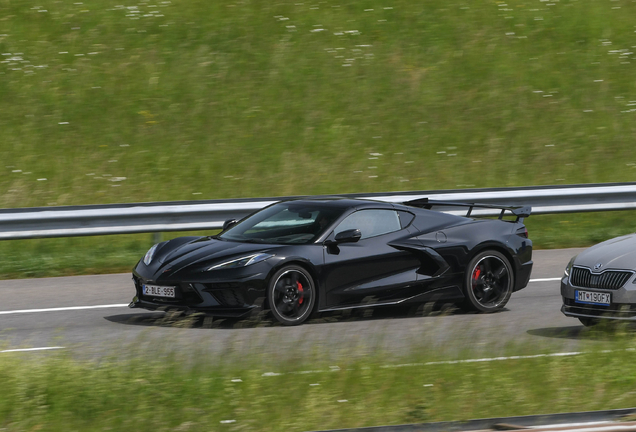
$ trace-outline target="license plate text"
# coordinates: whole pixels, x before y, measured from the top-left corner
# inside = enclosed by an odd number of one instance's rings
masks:
[[[611,293],[605,293],[575,290],[575,300],[577,303],[592,304],[596,304],[609,306],[611,302]]]
[[[167,286],[143,285],[143,294],[151,296],[164,297],[174,298],[176,295],[175,291],[175,287]]]

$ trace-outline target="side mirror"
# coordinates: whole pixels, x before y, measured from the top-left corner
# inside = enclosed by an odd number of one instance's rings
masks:
[[[359,241],[361,237],[361,231],[358,229],[350,229],[341,232],[336,235],[335,240],[336,243],[353,243]]]
[[[229,219],[231,220],[226,220],[223,225],[222,230],[224,231],[236,225],[239,222],[235,219]]]

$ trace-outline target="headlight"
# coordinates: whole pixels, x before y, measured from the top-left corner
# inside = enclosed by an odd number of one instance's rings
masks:
[[[573,257],[572,257],[565,269],[564,274],[567,277],[569,277],[570,273],[577,255]]]
[[[158,246],[158,244],[156,244],[152,246],[145,255],[143,261],[145,265],[149,265],[151,262],[154,256],[156,250]]]
[[[263,253],[254,254],[238,258],[215,265],[207,269],[206,271],[215,270],[235,268],[248,266],[265,260],[274,256],[273,254]]]

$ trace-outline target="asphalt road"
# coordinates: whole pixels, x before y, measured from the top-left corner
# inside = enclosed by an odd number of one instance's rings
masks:
[[[405,354],[414,349],[438,350],[448,356],[469,347],[476,355],[511,354],[517,351],[521,354],[570,351],[579,349],[584,341],[597,340],[577,320],[564,317],[560,312],[559,279],[567,262],[579,249],[538,251],[534,253],[534,269],[529,286],[513,295],[505,310],[489,315],[464,313],[451,308],[438,311],[422,310],[378,310],[350,315],[327,315],[298,327],[282,327],[269,320],[257,322],[216,321],[168,316],[161,312],[150,312],[130,309],[126,306],[133,296],[133,286],[129,274],[69,277],[0,281],[0,351],[30,348],[64,347],[59,349],[98,356],[106,355],[124,347],[128,351],[161,347],[165,350],[202,349],[221,354],[228,352],[280,356],[299,350],[326,353],[333,357],[363,355],[380,348],[398,354]]]

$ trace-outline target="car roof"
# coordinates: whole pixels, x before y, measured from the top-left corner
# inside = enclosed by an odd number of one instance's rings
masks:
[[[466,220],[467,218],[463,216],[455,215],[430,209],[425,209],[408,205],[408,204],[386,202],[367,199],[359,199],[336,196],[317,196],[319,197],[296,198],[282,201],[279,203],[295,203],[313,205],[319,205],[324,207],[341,209],[343,211],[347,209],[367,209],[371,208],[378,209],[389,209],[412,212],[417,216],[426,216],[428,219],[432,217],[437,220],[445,220],[448,222]]]
[[[282,202],[288,203],[292,202],[302,204],[304,203],[309,204],[319,204],[327,207],[340,208],[367,208],[371,207],[376,208],[388,208],[392,209],[397,206],[387,202],[363,199],[356,199],[334,196],[326,196],[322,197],[302,198],[286,200]]]

